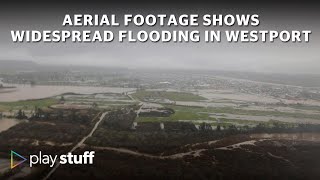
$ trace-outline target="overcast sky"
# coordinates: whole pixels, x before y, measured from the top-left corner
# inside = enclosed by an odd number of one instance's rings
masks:
[[[189,4],[181,7],[155,6],[128,6],[124,7],[120,5],[104,6],[83,4],[76,7],[72,6],[57,7],[53,6],[3,6],[0,10],[0,60],[30,60],[44,64],[65,64],[135,68],[157,68],[231,70],[285,73],[319,73],[320,63],[319,53],[320,47],[320,34],[319,13],[317,9],[311,5],[280,6],[276,5],[266,7],[250,6],[243,5],[239,6],[225,5],[217,6],[197,5],[193,6]],[[158,14],[189,14],[193,13],[206,14],[234,14],[238,13],[249,14],[260,14],[260,26],[255,29],[276,30],[311,30],[310,43],[221,43],[217,44],[213,43],[118,43],[22,43],[13,43],[11,39],[10,30],[46,30],[65,29],[61,25],[66,13],[70,14],[77,13],[88,13],[93,14],[98,13],[111,14],[115,13],[119,16],[125,13],[136,14]],[[237,27],[229,28],[235,31]],[[210,29],[219,30],[216,27]],[[98,28],[86,28],[92,30]],[[120,29],[112,28],[116,31]],[[143,30],[149,28],[139,28]]]

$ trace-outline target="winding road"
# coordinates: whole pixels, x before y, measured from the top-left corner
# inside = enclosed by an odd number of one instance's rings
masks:
[[[99,121],[97,121],[97,122],[94,126],[90,133],[86,136],[72,148],[70,152],[72,153],[73,152],[78,148],[81,147],[88,138],[91,137],[98,127],[101,122],[102,122],[104,118],[108,113],[109,112],[104,112],[100,117]],[[55,172],[58,167],[59,169],[60,164],[61,163],[57,162],[50,172],[49,172],[45,178],[42,179],[45,180],[49,179],[51,175]]]
[[[170,155],[166,156],[159,155],[161,156],[149,154],[135,151],[129,149],[121,148],[107,147],[103,147],[91,146],[91,148],[99,150],[105,150],[112,151],[120,153],[128,154],[136,156],[140,156],[149,158],[154,159],[179,159],[183,158],[188,155],[196,157],[199,157],[203,151],[205,151],[208,149],[199,149],[191,151],[180,153]],[[85,147],[84,145],[83,147]]]

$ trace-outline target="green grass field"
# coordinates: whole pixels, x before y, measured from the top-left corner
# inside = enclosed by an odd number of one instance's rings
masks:
[[[31,100],[20,101],[14,102],[0,102],[0,111],[6,111],[22,109],[25,110],[30,110],[35,108],[33,107],[39,107],[39,108],[43,107],[47,107],[52,105],[58,103],[58,99],[48,98],[47,99]]]
[[[136,93],[132,94],[132,96],[140,100],[142,100],[146,98],[161,99],[168,99],[172,101],[198,101],[205,100],[207,99],[201,96],[190,93],[182,92],[176,92],[158,91],[148,91],[142,90],[144,91],[137,91]]]

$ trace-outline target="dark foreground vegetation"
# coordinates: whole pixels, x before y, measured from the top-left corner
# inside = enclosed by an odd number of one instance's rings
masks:
[[[68,152],[74,144],[79,142],[83,137],[89,133],[101,113],[98,111],[93,109],[83,110],[73,110],[53,109],[48,108],[44,109],[39,109],[26,121],[20,123],[12,127],[6,131],[0,133],[0,158],[7,159],[9,151],[13,150],[26,157],[30,154],[40,153],[39,151],[49,154],[62,154]]]
[[[93,136],[85,142],[85,146],[79,149],[75,153],[80,154],[86,150],[96,150],[94,165],[63,165],[54,173],[51,179],[187,179],[279,179],[317,179],[320,175],[317,170],[320,166],[319,161],[320,141],[314,141],[279,139],[271,139],[267,140],[251,137],[252,134],[273,134],[280,133],[299,134],[303,133],[320,134],[320,125],[303,124],[299,125],[294,125],[275,121],[266,125],[262,123],[255,127],[241,127],[229,126],[224,129],[218,127],[213,130],[209,124],[203,123],[197,129],[193,124],[184,122],[147,122],[139,123],[134,128],[133,124],[136,118],[136,106],[112,110],[107,114]],[[0,134],[0,149],[4,152],[8,152],[13,149],[24,155],[38,153],[40,150],[48,154],[62,154],[68,152],[73,145],[90,132],[90,131],[102,113],[94,109],[84,110],[65,111],[56,109],[42,109],[29,119],[29,122],[21,123]],[[46,166],[37,166],[32,174],[23,179],[37,179],[42,178],[49,172],[50,168]],[[234,144],[247,142],[254,141],[253,145],[249,143],[233,147]],[[130,151],[128,153],[116,151],[120,148]],[[7,153],[0,153],[0,157],[7,158]],[[4,178],[9,176],[11,172],[0,176]],[[110,147],[114,150],[104,149]],[[150,155],[146,157],[143,153]]]
[[[199,156],[187,155],[181,158],[171,159],[152,158],[105,150],[96,149],[96,156],[94,165],[90,166],[63,166],[57,170],[52,179],[72,178],[79,179],[191,179],[224,179],[231,180],[235,179],[280,180],[286,179],[291,180],[316,180],[320,175],[318,170],[320,166],[319,162],[320,158],[318,154],[320,147],[320,142],[300,141],[274,140],[268,140],[256,143],[254,146],[244,145],[239,148],[224,150],[218,148],[252,139],[244,135],[237,135],[227,138],[223,138],[220,143],[214,145],[202,144],[190,148],[199,149],[206,148],[202,151]],[[89,151],[93,147],[88,147]],[[182,150],[176,152],[181,152]]]

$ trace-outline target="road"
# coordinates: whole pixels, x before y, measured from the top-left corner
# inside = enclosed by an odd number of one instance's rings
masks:
[[[96,123],[90,133],[86,136],[72,148],[70,152],[72,153],[73,152],[78,148],[81,147],[88,138],[91,137],[98,127],[101,122],[102,122],[104,118],[108,113],[109,112],[104,112],[100,117],[99,121]],[[59,161],[58,163],[56,163],[54,167],[52,169],[43,180],[45,180],[49,179],[52,174],[57,170],[55,169],[58,169],[60,165]]]
[[[144,102],[139,100],[140,99],[136,99],[130,94],[128,94],[128,97],[133,101],[139,102],[140,107],[138,111],[137,109],[136,115],[137,113],[137,118],[138,118],[141,111],[144,105]]]
[[[136,156],[141,156],[154,159],[180,159],[185,157],[186,156],[190,156],[199,157],[203,151],[205,151],[208,149],[199,149],[186,152],[174,154],[166,156],[159,155],[161,156],[144,153],[139,152],[128,149],[123,148],[105,147],[90,146],[94,149],[101,150],[105,150],[112,151],[120,153],[128,154]]]

